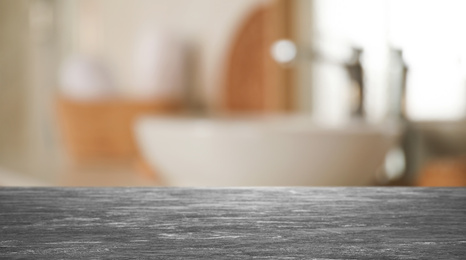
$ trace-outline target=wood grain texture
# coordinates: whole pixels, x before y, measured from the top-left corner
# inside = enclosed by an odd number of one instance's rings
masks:
[[[171,259],[355,259],[466,259],[466,189],[459,188],[281,188],[196,189],[176,188],[4,188],[0,190],[0,257],[10,259],[82,259],[97,258],[120,259],[144,259],[148,258]]]

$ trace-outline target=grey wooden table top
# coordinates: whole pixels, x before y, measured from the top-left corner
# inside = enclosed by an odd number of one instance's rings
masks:
[[[225,189],[139,188],[1,188],[0,193],[0,258],[61,259],[117,258],[128,259],[158,258],[163,259],[243,259],[260,258],[283,259],[466,259],[466,189],[376,188],[273,188]]]

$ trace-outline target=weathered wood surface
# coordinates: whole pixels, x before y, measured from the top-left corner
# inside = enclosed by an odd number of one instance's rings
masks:
[[[61,259],[87,259],[91,258],[126,259],[160,258],[165,259],[243,259],[260,258],[283,259],[466,259],[466,189],[392,188],[273,188],[227,189],[136,188],[2,188],[0,192],[0,258]]]

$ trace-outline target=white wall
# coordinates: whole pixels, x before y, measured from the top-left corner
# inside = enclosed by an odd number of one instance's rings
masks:
[[[75,18],[77,22],[69,23],[76,28],[68,31],[75,33],[71,51],[89,53],[97,53],[110,63],[122,90],[126,92],[130,90],[132,84],[131,67],[131,61],[134,41],[138,31],[149,25],[166,27],[187,38],[198,47],[200,59],[197,70],[200,74],[198,85],[206,92],[211,95],[215,93],[222,70],[225,56],[235,31],[245,16],[256,6],[267,1],[265,0],[143,0],[81,0],[76,3],[78,8]]]

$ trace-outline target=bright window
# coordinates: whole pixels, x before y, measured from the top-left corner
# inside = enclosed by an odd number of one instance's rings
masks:
[[[369,119],[378,120],[385,117],[388,107],[387,90],[388,75],[387,71],[389,47],[402,49],[409,71],[406,100],[407,104],[406,110],[408,117],[414,120],[447,120],[463,118],[466,113],[466,1],[462,0],[314,0],[313,12],[315,48],[328,58],[337,61],[344,61],[349,55],[350,47],[355,46],[364,49],[363,65],[365,70],[366,99],[365,103]],[[314,67],[315,110],[318,116],[337,119],[349,117],[348,91],[346,75],[342,67],[318,62]]]

